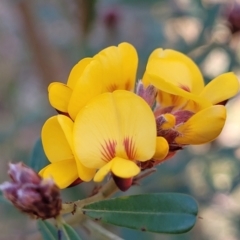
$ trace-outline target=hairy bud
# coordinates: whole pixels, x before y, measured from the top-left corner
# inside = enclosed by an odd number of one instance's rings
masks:
[[[60,212],[61,208],[61,201],[59,188],[55,184],[52,179],[43,179],[33,170],[22,163],[12,164],[10,162],[8,173],[12,181],[10,182],[6,182],[0,185],[0,189],[8,200],[12,202],[15,207],[19,209],[23,212],[28,214],[36,218],[46,219],[58,216]]]
[[[136,94],[141,97],[147,102],[150,107],[154,107],[153,106],[156,100],[157,93],[157,89],[152,85],[150,85],[146,87],[144,86],[141,80],[137,83],[136,92]]]

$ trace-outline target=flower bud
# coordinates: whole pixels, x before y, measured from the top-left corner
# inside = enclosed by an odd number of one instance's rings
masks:
[[[132,186],[133,178],[121,178],[113,174],[112,175],[113,179],[118,188],[122,191],[126,191]]]
[[[229,6],[225,12],[226,17],[229,24],[230,29],[232,33],[236,33],[236,32],[240,31],[240,3],[238,1],[234,0],[234,1],[227,5]]]
[[[11,182],[6,182],[0,185],[0,190],[2,190],[5,198],[12,202],[15,207],[19,209],[23,212],[28,214],[33,217],[38,218],[45,219],[55,217],[59,215],[61,208],[61,201],[59,189],[55,184],[52,179],[43,179],[34,171],[30,168],[26,166],[22,163],[12,164],[10,162],[8,174],[12,180]]]
[[[154,104],[156,100],[157,93],[157,89],[152,85],[150,85],[146,87],[143,84],[141,80],[137,83],[136,92],[136,94],[141,97],[147,102],[150,107],[152,107]]]
[[[118,24],[119,24],[120,16],[118,9],[109,9],[104,13],[103,18],[103,22],[106,28],[111,31],[117,28]]]

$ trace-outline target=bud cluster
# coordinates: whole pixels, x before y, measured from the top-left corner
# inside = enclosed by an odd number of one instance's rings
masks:
[[[12,181],[10,182],[5,182],[0,185],[0,189],[3,193],[6,198],[16,207],[23,212],[26,213],[35,218],[39,218],[44,219],[55,217],[59,215],[61,208],[61,204],[62,204],[60,196],[59,188],[57,187],[52,179],[42,179],[37,173],[27,166],[20,162],[21,163],[14,164],[10,163],[8,173]]]

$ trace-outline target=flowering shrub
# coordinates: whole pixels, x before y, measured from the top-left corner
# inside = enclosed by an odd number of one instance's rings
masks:
[[[87,215],[95,219],[126,227],[155,232],[178,233],[185,232],[192,228],[195,223],[197,214],[197,206],[194,200],[189,196],[174,194],[155,194],[143,195],[99,201],[110,197],[118,189],[126,191],[139,180],[153,171],[155,166],[173,157],[176,153],[187,145],[194,145],[206,143],[214,140],[221,132],[226,120],[226,112],[225,103],[239,91],[239,83],[234,73],[226,73],[217,77],[205,86],[200,70],[190,58],[179,52],[172,50],[157,49],[150,55],[143,78],[137,81],[136,76],[138,57],[135,49],[130,43],[122,43],[117,46],[108,47],[91,58],[83,59],[73,67],[66,84],[58,82],[51,83],[48,90],[50,103],[57,111],[57,115],[50,117],[43,125],[41,137],[44,151],[50,163],[39,171],[39,176],[25,169],[22,165],[10,166],[9,174],[14,183],[4,183],[1,188],[7,198],[21,210],[42,219],[53,217],[57,219],[58,228],[73,235],[73,230],[62,223],[61,215],[68,213],[76,213],[82,218]],[[71,203],[61,203],[57,186],[62,189],[89,181],[101,182],[105,179],[106,184],[95,193],[92,197]],[[21,196],[20,192],[26,192],[26,185],[34,187],[27,190],[27,194]],[[26,173],[24,183],[16,176],[22,176]],[[49,214],[41,209],[48,209]],[[32,194],[32,199],[27,199]]]

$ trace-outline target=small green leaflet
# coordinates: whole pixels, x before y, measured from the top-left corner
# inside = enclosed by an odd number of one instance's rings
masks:
[[[73,228],[67,224],[63,224],[61,230],[58,230],[57,228],[47,221],[39,220],[38,223],[38,227],[42,235],[43,239],[44,240],[81,240],[81,239]]]
[[[37,172],[41,170],[44,167],[50,163],[47,158],[44,152],[42,143],[41,138],[37,140],[33,149],[30,160],[30,167],[34,169]]]
[[[58,239],[58,235],[57,228],[50,223],[46,221],[41,220],[40,219],[37,223],[40,233],[41,232],[43,239],[44,240],[56,240]]]

